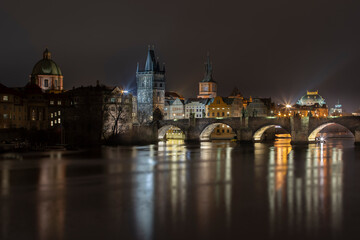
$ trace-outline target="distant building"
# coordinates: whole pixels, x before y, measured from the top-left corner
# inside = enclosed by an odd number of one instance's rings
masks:
[[[165,100],[176,100],[174,99],[179,98],[181,100],[185,100],[185,98],[181,95],[178,93],[174,91],[166,91],[165,94]]]
[[[208,54],[207,58],[207,62],[205,64],[205,73],[204,78],[199,84],[199,93],[198,98],[213,98],[217,96],[217,84],[215,80],[213,78],[213,70],[212,65],[210,61],[210,57]]]
[[[39,86],[42,91],[51,92],[61,92],[63,89],[63,76],[59,66],[51,59],[51,55],[50,50],[46,49],[43,53],[43,59],[37,62],[34,67],[30,76],[30,82]]]
[[[337,104],[335,104],[334,108],[331,108],[330,111],[330,115],[333,116],[341,116],[343,115],[343,111],[342,106],[339,101],[339,99]]]
[[[320,107],[322,107],[324,105],[326,105],[325,99],[321,96],[319,95],[318,91],[310,92],[312,91],[307,91],[307,94],[302,97],[298,100],[297,104],[301,106],[313,106],[316,104]]]
[[[274,108],[274,104],[271,100],[271,98],[257,98],[255,97],[250,100],[252,101],[248,103],[246,110],[247,116],[252,117],[262,117],[271,116]]]
[[[28,117],[27,102],[21,93],[21,92],[15,90],[7,87],[0,83],[0,129],[13,128],[27,128]]]
[[[184,107],[184,101],[179,98],[174,99],[176,100],[166,100],[164,118],[166,120],[183,119],[185,118]]]
[[[185,101],[185,118],[205,118],[206,116],[206,106],[208,102],[211,99],[192,98],[190,98]]]
[[[297,115],[301,117],[311,116],[314,117],[327,117],[328,115],[328,108],[326,104],[325,99],[321,96],[319,95],[318,91],[314,91],[314,92],[307,91],[307,94],[300,98],[296,104],[292,106],[292,113],[293,115]]]
[[[146,121],[150,121],[153,119],[153,115],[154,111],[158,108],[164,114],[165,100],[165,64],[161,68],[159,61],[156,59],[154,49],[149,48],[145,66],[144,70],[139,70],[139,66],[138,64],[136,73],[137,87],[137,108],[139,116],[144,116]]]

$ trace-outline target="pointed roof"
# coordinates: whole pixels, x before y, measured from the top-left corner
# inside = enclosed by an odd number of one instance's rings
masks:
[[[154,50],[150,48],[150,47],[149,45],[147,58],[145,66],[145,71],[154,71],[156,69],[157,65],[156,59],[155,56]]]
[[[212,72],[213,72],[212,63],[210,61],[210,55],[208,52],[207,57],[207,62],[205,64],[205,70],[204,79],[200,82],[217,82],[213,79]]]

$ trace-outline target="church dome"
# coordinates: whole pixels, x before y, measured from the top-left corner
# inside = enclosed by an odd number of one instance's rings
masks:
[[[62,74],[60,69],[56,63],[52,60],[51,59],[51,53],[46,49],[43,54],[43,59],[36,63],[34,67],[31,75],[33,76],[38,75],[56,75],[61,76]]]
[[[296,103],[302,106],[311,106],[315,104],[317,104],[320,106],[322,106],[326,104],[325,99],[318,94],[318,91],[313,92],[307,91],[307,94],[300,98],[298,102]]]

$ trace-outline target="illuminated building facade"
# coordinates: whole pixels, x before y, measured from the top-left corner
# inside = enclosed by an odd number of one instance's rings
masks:
[[[331,108],[330,111],[330,115],[333,116],[341,116],[343,115],[343,111],[342,106],[339,101],[339,99],[337,104],[335,104],[334,108]]]
[[[185,118],[205,118],[206,116],[206,106],[210,99],[192,98],[185,100]]]
[[[293,115],[297,115],[301,117],[305,117],[309,116],[312,117],[327,117],[328,115],[328,108],[326,104],[325,99],[321,96],[319,95],[318,91],[314,91],[314,92],[307,91],[307,94],[300,98],[296,104],[292,106],[291,114]]]
[[[176,100],[166,100],[164,111],[164,119],[166,120],[183,119],[185,118],[184,107],[184,101],[179,98],[174,99]]]

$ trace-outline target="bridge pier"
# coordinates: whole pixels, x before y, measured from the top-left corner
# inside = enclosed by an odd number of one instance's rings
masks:
[[[355,130],[355,134],[354,135],[355,139],[355,143],[356,145],[360,145],[360,128],[359,130]]]
[[[291,144],[308,144],[309,126],[309,117],[297,118],[299,117],[292,117],[290,118],[291,134]]]
[[[252,129],[248,128],[240,128],[237,132],[237,140],[240,142],[252,142],[253,140],[253,133]]]
[[[197,129],[193,126],[191,126],[186,130],[185,135],[185,141],[190,142],[200,142],[200,135],[198,131],[195,130]]]

